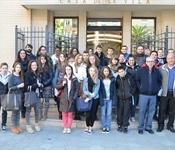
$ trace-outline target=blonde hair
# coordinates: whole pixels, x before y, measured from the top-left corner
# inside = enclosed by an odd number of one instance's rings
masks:
[[[88,70],[90,76],[95,84],[97,84],[98,80],[98,71],[97,67],[93,66],[91,66]],[[94,69],[95,71],[95,76],[92,77],[90,73],[90,69]]]
[[[78,73],[78,61],[79,57],[82,57],[82,61],[83,61],[83,57],[82,54],[77,54],[75,57],[75,63],[74,64],[76,73]]]

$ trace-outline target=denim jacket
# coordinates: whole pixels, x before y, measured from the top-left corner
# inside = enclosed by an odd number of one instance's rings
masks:
[[[88,78],[85,78],[83,86],[83,90],[84,94],[90,98],[91,100],[92,98],[92,96],[91,98],[90,93],[88,89]],[[97,84],[95,84],[93,88],[93,92],[95,96],[94,99],[100,98],[99,97],[99,91],[100,85],[100,81],[99,78]]]

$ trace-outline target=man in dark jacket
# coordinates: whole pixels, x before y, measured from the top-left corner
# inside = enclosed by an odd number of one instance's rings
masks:
[[[100,65],[101,67],[109,65],[108,64],[108,59],[102,51],[102,46],[101,45],[97,45],[95,55],[99,58],[100,62]]]
[[[137,50],[135,58],[136,62],[139,66],[141,66],[145,63],[146,57],[144,54],[144,47],[140,45],[140,46],[137,47]]]
[[[139,69],[136,75],[136,78],[137,86],[139,90],[139,129],[138,133],[141,134],[143,134],[145,116],[146,118],[145,130],[151,134],[155,134],[154,133],[152,130],[152,122],[155,111],[157,98],[158,91],[160,90],[160,84],[161,82],[160,77],[159,70],[154,67],[154,59],[151,57],[147,57],[146,60],[146,66]],[[145,115],[146,113],[147,110],[147,115]]]
[[[128,131],[129,122],[130,114],[130,105],[132,96],[134,95],[136,90],[136,86],[133,78],[128,74],[126,72],[124,68],[125,67],[119,66],[117,70],[118,74],[116,81],[117,95],[118,99],[117,110],[117,117],[118,131],[121,132],[127,133]]]
[[[36,60],[36,56],[33,54],[32,53],[33,46],[31,44],[27,44],[25,47],[25,49],[27,53],[27,57],[29,61],[32,60]]]

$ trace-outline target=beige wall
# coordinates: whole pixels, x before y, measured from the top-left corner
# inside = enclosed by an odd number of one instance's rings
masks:
[[[11,67],[15,57],[15,25],[17,25],[21,27],[30,26],[31,26],[31,11],[26,9],[20,5],[20,0],[1,0],[0,11],[0,41],[1,45],[0,50],[0,62],[5,62],[9,63],[9,67],[10,65]]]
[[[130,47],[131,27],[131,17],[156,17],[157,22],[156,24],[157,30],[165,29],[166,25],[173,28],[175,27],[175,16],[174,18],[175,11],[171,11],[151,12],[130,12],[132,11],[124,12],[111,11],[105,12],[106,11],[101,12],[93,11],[87,12],[89,11],[76,11],[64,12],[44,10],[33,10],[27,9],[20,5],[20,0],[1,0],[0,11],[0,40],[1,44],[0,53],[0,62],[7,61],[11,67],[15,57],[15,25],[18,25],[20,27],[41,27],[45,28],[46,25],[48,25],[50,31],[53,31],[54,17],[79,17],[79,47],[80,51],[84,51],[86,48],[86,26],[87,18],[123,18],[123,43]]]

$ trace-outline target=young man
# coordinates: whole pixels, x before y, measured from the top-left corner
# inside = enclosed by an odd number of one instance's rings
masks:
[[[88,51],[84,51],[83,54],[83,58],[84,64],[86,64],[87,66],[89,56]]]
[[[8,92],[8,81],[10,76],[10,72],[8,70],[8,64],[4,62],[2,64],[1,62],[0,69],[0,110],[1,108],[1,95],[3,94],[7,94]],[[2,125],[1,123],[2,128],[1,129],[3,133],[6,129],[7,115],[7,111],[3,110],[2,111]]]
[[[135,94],[136,88],[136,86],[134,80],[129,74],[125,72],[125,68],[121,66],[119,66],[117,70],[118,74],[116,81],[117,95],[118,99],[117,97],[118,102],[117,109],[117,117],[118,131],[121,132],[127,133],[128,131],[129,122],[130,114],[130,105],[132,98],[131,96]]]
[[[125,60],[127,61],[129,56],[128,49],[129,48],[125,45],[123,45],[121,51],[121,52],[124,56]]]
[[[25,49],[27,53],[27,57],[29,61],[32,60],[36,60],[36,56],[33,54],[32,53],[33,46],[31,44],[27,44],[25,47]]]
[[[104,53],[102,51],[102,46],[101,45],[97,45],[96,48],[96,50],[95,55],[99,58],[100,62],[100,65],[101,67],[109,65],[108,64],[108,60]]]
[[[141,45],[137,47],[137,50],[135,58],[136,62],[140,67],[145,63],[146,57],[144,53],[144,47]]]

